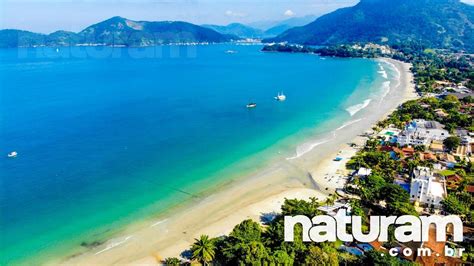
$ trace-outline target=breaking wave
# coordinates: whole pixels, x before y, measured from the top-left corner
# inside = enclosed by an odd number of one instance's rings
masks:
[[[311,142],[305,143],[297,147],[296,151],[296,155],[285,159],[290,160],[298,158],[309,152],[319,145],[326,143],[335,137],[335,135],[333,135],[333,137],[314,142]]]
[[[359,104],[354,105],[347,108],[346,111],[352,116],[353,116],[360,111],[365,108],[370,104],[371,100],[372,99],[366,99],[365,101]]]

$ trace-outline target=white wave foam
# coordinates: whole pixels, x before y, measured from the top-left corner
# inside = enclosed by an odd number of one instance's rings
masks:
[[[150,227],[154,227],[167,221],[169,219],[166,219],[158,221],[150,226]]]
[[[384,70],[379,71],[377,72],[380,73],[384,79],[388,79],[388,75],[386,71]]]
[[[334,131],[336,131],[340,130],[344,128],[360,121],[364,119],[362,118],[358,119],[352,120],[346,123],[339,127]]]
[[[382,95],[380,99],[380,102],[387,96],[390,91],[390,87],[391,81],[385,81],[384,83],[383,81],[382,88]]]
[[[292,160],[300,157],[314,149],[316,147],[330,141],[336,137],[336,131],[338,131],[344,128],[360,121],[364,119],[362,118],[358,119],[357,119],[349,121],[345,123],[341,126],[332,131],[332,137],[330,137],[320,140],[313,142],[308,142],[301,145],[297,147],[296,151],[296,155],[291,157],[286,158],[286,160]]]
[[[296,151],[296,155],[285,159],[290,160],[298,158],[314,149],[316,147],[322,144],[326,143],[332,139],[333,138],[326,138],[328,139],[319,140],[321,141],[311,142],[305,143],[297,147]]]
[[[97,255],[109,250],[118,246],[126,242],[131,238],[134,237],[131,235],[126,237],[114,240],[111,240],[109,244],[107,244],[106,248],[105,248],[102,250],[95,253],[95,255]]]
[[[392,70],[396,73],[396,77],[399,78],[401,75],[400,71],[398,69],[394,64],[387,60],[383,60],[383,62],[390,66]]]
[[[372,99],[365,99],[363,103],[357,104],[349,107],[345,110],[352,116],[353,116],[360,111],[365,108],[370,104],[371,100]]]
[[[401,73],[399,69],[391,62],[387,60],[382,59],[381,61],[386,64],[394,71],[395,75],[395,79],[397,82],[395,88],[398,88],[400,86],[401,82]]]
[[[332,137],[330,137],[320,140],[313,142],[308,142],[301,145],[297,147],[296,151],[296,155],[285,159],[290,160],[298,158],[309,152],[318,146],[328,142],[335,138],[336,136],[336,131],[338,131],[344,128],[360,121],[364,119],[362,118],[359,119],[352,120],[348,122],[347,122],[341,126],[332,131]]]

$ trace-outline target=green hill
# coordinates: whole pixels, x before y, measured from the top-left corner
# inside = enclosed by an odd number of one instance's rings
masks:
[[[206,24],[201,26],[212,29],[222,34],[230,35],[234,35],[243,38],[260,38],[264,36],[264,34],[262,30],[258,29],[239,23],[232,23],[225,26],[217,25]]]
[[[49,46],[92,45],[104,45],[143,46],[174,43],[201,43],[206,42],[213,43],[226,42],[237,38],[237,37],[222,34],[210,29],[185,22],[173,21],[152,22],[142,21],[134,21],[120,17],[114,17],[90,26],[78,33],[63,31],[58,31],[48,35],[18,30],[0,30],[0,47],[28,47],[44,45]]]
[[[307,25],[290,29],[276,37],[264,41],[269,42],[281,42],[285,41],[293,43],[320,45],[360,42],[395,43],[417,42],[434,47],[447,48],[459,48],[474,51],[474,6],[463,3],[458,0],[362,0],[354,7],[342,8],[320,17],[313,22]]]

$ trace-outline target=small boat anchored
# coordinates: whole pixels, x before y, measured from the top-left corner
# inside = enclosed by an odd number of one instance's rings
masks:
[[[246,106],[246,108],[251,109],[249,108],[254,108],[258,105],[257,104],[252,102],[253,103],[248,103]]]
[[[18,153],[16,151],[12,151],[14,152],[10,152],[7,156],[10,158],[14,158],[17,157]]]
[[[286,99],[286,95],[285,95],[282,93],[278,93],[278,95],[274,97],[276,99],[274,100],[281,101],[285,101]]]

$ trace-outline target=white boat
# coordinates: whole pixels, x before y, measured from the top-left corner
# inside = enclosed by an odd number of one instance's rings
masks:
[[[8,156],[9,158],[13,158],[17,157],[18,153],[15,151],[11,152],[8,154]]]
[[[276,99],[274,100],[280,101],[284,101],[286,100],[286,96],[282,93],[278,93],[278,95],[274,97]]]
[[[228,50],[224,52],[227,54],[234,54],[238,52],[234,50],[233,50]]]
[[[255,103],[249,103],[245,106],[248,108],[254,108],[258,105]]]

